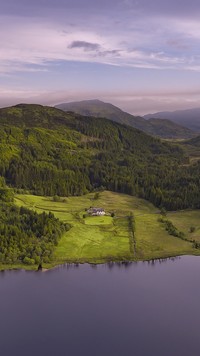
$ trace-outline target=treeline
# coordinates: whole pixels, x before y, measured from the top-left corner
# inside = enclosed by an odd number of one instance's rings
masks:
[[[181,231],[180,231],[175,227],[171,221],[163,217],[161,218],[159,218],[158,221],[162,223],[163,225],[164,223],[165,229],[169,234],[170,235],[177,237],[183,240],[185,240],[191,242],[191,240],[187,240],[189,239],[185,238],[185,234]]]
[[[0,111],[0,175],[4,176],[8,185],[15,188],[27,190],[34,194],[55,196],[81,195],[96,189],[105,189],[137,196],[147,199],[159,207],[164,207],[168,210],[174,210],[188,208],[200,208],[200,163],[190,166],[188,164],[188,159],[180,146],[162,142],[158,139],[151,137],[136,129],[115,123],[105,119],[100,119],[83,117],[51,108],[47,108],[31,105],[21,105],[7,111],[4,109],[2,116]]]
[[[165,217],[162,217],[157,220],[162,223],[165,227],[165,229],[169,234],[170,235],[180,238],[182,240],[186,241],[193,244],[193,248],[198,249],[200,249],[200,243],[194,239],[192,238],[187,238],[184,233],[185,232],[180,231],[176,228],[172,222]],[[190,232],[193,232],[195,228],[193,227],[191,227],[190,230]]]
[[[129,239],[130,251],[132,255],[135,255],[136,251],[136,246],[135,229],[135,219],[133,214],[132,211],[128,217],[129,233]]]
[[[62,234],[70,228],[69,225],[61,223],[58,219],[56,219],[52,213],[47,214],[45,213],[39,214],[23,207],[19,208],[11,203],[0,202],[0,263],[7,264],[13,264],[22,263],[30,265],[37,264],[44,262],[49,263],[52,259],[54,250]]]

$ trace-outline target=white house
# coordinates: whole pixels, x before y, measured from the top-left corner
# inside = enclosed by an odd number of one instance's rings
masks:
[[[88,209],[87,213],[88,211],[88,215],[89,214],[93,216],[104,216],[105,214],[105,210],[102,208],[96,208],[90,207],[92,208]]]

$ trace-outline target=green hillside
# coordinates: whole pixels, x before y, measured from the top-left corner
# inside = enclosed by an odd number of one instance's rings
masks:
[[[190,165],[198,165],[198,161],[200,160],[200,136],[197,136],[189,140],[185,140],[180,142],[180,144],[184,149],[186,151],[189,158],[189,161]]]
[[[177,209],[189,207],[199,208],[200,203],[199,174],[199,167],[198,162],[194,167],[187,166],[188,160],[180,146],[165,142],[147,135],[139,130],[104,119],[96,120],[96,118],[77,115],[72,113],[66,113],[58,109],[36,105],[28,105],[23,104],[0,110],[0,175],[4,176],[8,185],[17,189],[21,189],[39,195],[59,196],[81,195],[96,189],[104,189],[139,196],[149,200],[157,206],[163,206],[168,209]]]
[[[99,118],[106,118],[119,123],[128,125],[143,131],[149,134],[163,138],[189,138],[194,136],[194,133],[189,129],[180,125],[176,124],[170,120],[166,120],[156,119],[146,120],[142,117],[138,116],[134,116],[128,113],[123,111],[117,107],[109,103],[105,103],[99,100],[85,100],[85,101],[66,103],[60,104],[55,107],[65,111],[69,111],[77,113],[81,115],[89,116],[93,116]]]
[[[148,133],[154,135],[158,136],[162,138],[179,139],[186,139],[194,136],[196,134],[195,133],[191,131],[191,130],[172,121],[165,119],[153,118],[145,121],[152,126],[150,127],[149,125]]]
[[[200,136],[197,136],[187,141],[185,141],[185,144],[197,147],[200,147]]]

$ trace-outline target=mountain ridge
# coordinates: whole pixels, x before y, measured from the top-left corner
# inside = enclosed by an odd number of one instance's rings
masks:
[[[176,123],[184,126],[194,131],[195,132],[199,132],[200,134],[200,108],[194,108],[192,109],[180,110],[172,111],[168,111],[158,112],[151,114],[144,115],[143,117],[147,120],[154,118],[164,119],[168,119]]]
[[[146,133],[151,135],[156,136],[163,138],[190,138],[194,136],[194,134],[191,130],[180,125],[176,124],[169,120],[163,121],[159,119],[146,120],[140,116],[134,116],[109,103],[106,103],[97,99],[92,100],[86,100],[75,102],[63,103],[55,106],[55,107],[64,111],[69,111],[74,112],[81,115],[87,116],[91,116],[99,118],[103,118],[104,117],[110,120],[136,128]]]

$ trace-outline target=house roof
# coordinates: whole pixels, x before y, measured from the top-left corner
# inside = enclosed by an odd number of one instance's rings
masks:
[[[91,208],[87,211],[96,212],[102,212],[105,210],[103,208],[99,208],[93,207]]]

